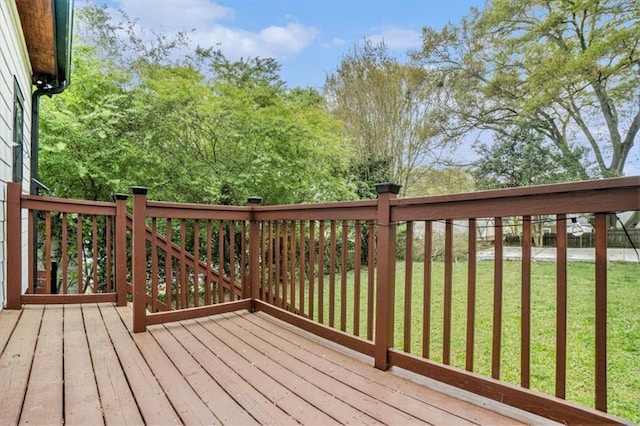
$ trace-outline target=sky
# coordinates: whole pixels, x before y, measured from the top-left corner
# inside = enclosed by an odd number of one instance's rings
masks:
[[[321,88],[327,75],[336,70],[342,56],[356,43],[362,43],[365,38],[378,42],[383,40],[393,56],[404,57],[409,49],[419,49],[421,41],[421,29],[426,26],[440,28],[450,22],[455,22],[468,13],[472,6],[481,7],[484,0],[110,0],[93,0],[97,4],[107,4],[110,8],[123,10],[132,18],[136,18],[141,27],[159,32],[188,31],[191,47],[217,46],[230,59],[258,56],[275,58],[282,65],[281,76],[290,88],[298,86]]]

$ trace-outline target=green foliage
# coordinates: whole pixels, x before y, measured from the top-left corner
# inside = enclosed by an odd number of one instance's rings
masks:
[[[507,132],[495,135],[493,145],[480,144],[475,147],[480,159],[476,163],[472,173],[478,189],[504,188],[535,185],[574,180],[579,180],[579,172],[563,167],[566,162],[562,155],[552,146],[545,146],[543,137],[530,129],[516,128]]]
[[[104,8],[87,6],[80,10],[77,24],[78,36],[74,45],[74,84],[63,94],[42,102],[41,178],[59,196],[107,200],[112,192],[127,192],[129,185],[149,186],[151,198],[187,202],[244,204],[248,196],[261,195],[266,205],[355,198],[345,179],[347,162],[340,124],[325,110],[322,96],[313,89],[286,90],[279,74],[279,65],[272,59],[252,58],[232,62],[213,49],[198,49],[189,57],[175,61],[176,49],[183,45],[185,35],[151,37],[151,42],[133,32],[134,22],[124,15],[122,23],[115,24],[109,19]],[[117,28],[124,28],[128,38],[122,39],[116,35]]]
[[[446,136],[442,131],[442,125],[448,118],[440,114],[440,91],[424,68],[402,63],[390,56],[385,44],[375,45],[366,40],[362,47],[355,45],[342,59],[336,72],[328,76],[324,90],[332,111],[344,124],[344,130],[351,143],[352,173],[354,181],[369,184],[373,178],[401,184],[403,195],[414,182],[414,173],[417,167],[427,164],[437,164],[444,148],[453,145],[453,139]],[[369,198],[367,188],[357,188],[359,195]]]
[[[637,1],[633,0],[573,1],[556,0],[550,1],[492,0],[481,10],[476,10],[459,24],[451,24],[439,31],[429,28],[423,29],[423,48],[414,54],[414,59],[440,76],[441,84],[452,91],[447,107],[456,118],[455,130],[463,133],[473,129],[487,129],[499,131],[514,125],[528,127],[554,144],[565,160],[585,178],[595,175],[606,177],[622,174],[631,149],[637,143],[640,126],[640,106],[637,99],[640,94],[640,51],[637,47],[640,30]],[[580,149],[586,149],[597,167],[595,174],[582,163]]]
[[[426,166],[416,168],[416,173],[414,174],[415,182],[407,193],[408,196],[416,197],[434,195],[440,195],[465,192],[472,192],[475,188],[474,180],[471,171],[468,167],[459,167],[451,166],[443,168],[433,168]]]

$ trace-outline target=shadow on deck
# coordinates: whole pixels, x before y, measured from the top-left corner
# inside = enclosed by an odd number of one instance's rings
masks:
[[[27,306],[21,311],[0,312],[0,394],[0,424],[278,424],[384,423],[389,424],[505,424],[550,422],[538,417],[459,390],[449,390],[407,379],[407,372],[383,372],[371,367],[371,359],[346,350],[262,313],[239,312],[149,327],[149,333],[132,334],[130,308],[104,304]]]

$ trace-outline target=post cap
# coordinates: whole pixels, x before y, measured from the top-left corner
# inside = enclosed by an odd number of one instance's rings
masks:
[[[129,188],[134,195],[146,195],[148,191],[148,187],[134,186]]]
[[[249,197],[247,201],[250,205],[251,204],[257,205],[262,203],[262,197],[254,196],[250,197]]]
[[[112,195],[112,199],[113,201],[120,200],[127,200],[129,196],[127,195],[129,194],[117,193],[113,193]]]
[[[399,193],[402,186],[398,184],[387,182],[385,183],[380,183],[375,185],[376,190],[377,194],[390,193],[394,194],[398,194]]]

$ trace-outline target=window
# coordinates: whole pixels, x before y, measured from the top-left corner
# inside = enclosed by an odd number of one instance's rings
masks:
[[[23,164],[24,120],[24,99],[17,81],[14,77],[14,107],[13,130],[13,182],[21,182],[23,178]]]

